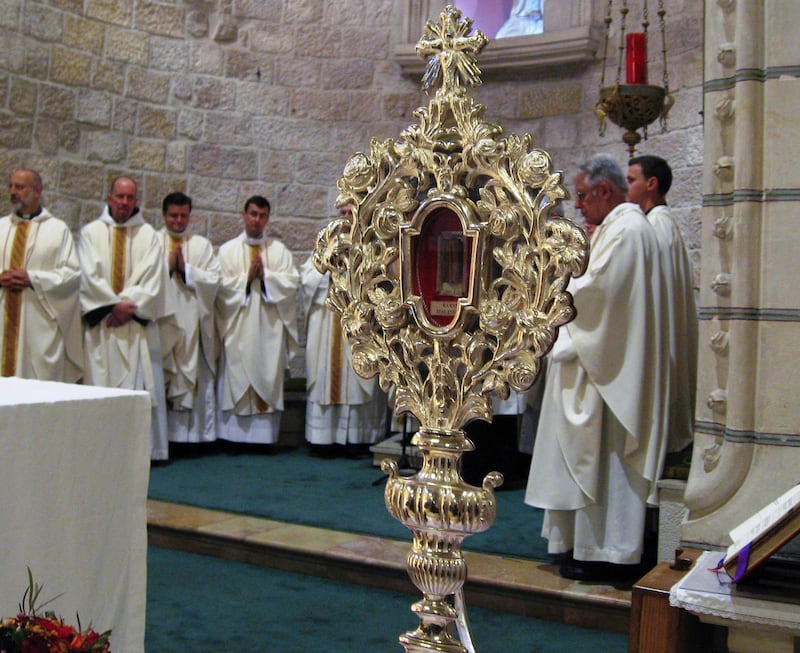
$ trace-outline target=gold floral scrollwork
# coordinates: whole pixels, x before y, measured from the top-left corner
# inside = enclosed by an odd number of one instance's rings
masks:
[[[414,533],[407,571],[424,598],[411,608],[420,618],[419,628],[399,637],[405,651],[465,651],[453,632],[461,590],[467,574],[460,546],[464,537],[490,528],[496,513],[494,490],[502,481],[501,474],[490,473],[479,488],[466,484],[460,476],[460,457],[473,448],[462,428],[473,419],[491,420],[492,392],[505,399],[511,391],[526,391],[538,376],[541,359],[553,344],[558,328],[573,318],[572,298],[566,289],[570,277],[581,274],[586,264],[587,242],[584,230],[552,212],[568,193],[547,152],[533,146],[530,135],[503,137],[503,129],[482,119],[485,108],[468,96],[467,87],[481,83],[475,58],[487,41],[480,32],[470,36],[471,20],[461,20],[461,12],[450,5],[441,13],[439,23],[428,22],[417,50],[430,58],[424,83],[426,91],[440,85],[427,106],[416,109],[417,123],[405,128],[398,139],[371,140],[368,150],[351,155],[338,182],[337,206],[352,206],[352,217],[335,218],[320,232],[314,254],[315,267],[332,275],[327,305],[340,314],[344,332],[352,348],[354,369],[363,377],[378,376],[382,389],[395,388],[395,411],[415,415],[421,428],[412,441],[422,452],[422,467],[414,477],[401,476],[394,461],[383,461],[388,476],[385,494],[386,509]],[[439,208],[458,218],[469,256],[468,274],[450,322],[435,325],[422,314],[424,303],[411,285],[414,240]]]

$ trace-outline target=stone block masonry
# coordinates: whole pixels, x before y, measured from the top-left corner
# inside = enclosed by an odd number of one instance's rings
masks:
[[[236,233],[243,202],[253,192],[263,193],[273,201],[272,232],[286,241],[302,261],[313,246],[317,230],[335,213],[336,182],[350,154],[368,149],[370,138],[395,138],[414,121],[413,110],[429,101],[419,90],[419,80],[402,76],[393,56],[405,0],[376,0],[366,5],[356,0],[289,0],[188,2],[184,0],[60,0],[56,2],[17,0],[0,21],[0,152],[5,175],[17,166],[35,165],[44,173],[46,205],[57,206],[76,229],[99,213],[111,178],[124,173],[138,180],[145,217],[159,227],[161,197],[171,190],[182,189],[195,199],[195,228],[218,244]],[[547,149],[570,183],[577,162],[599,150],[611,151],[624,163],[627,155],[614,125],[600,139],[593,111],[600,71],[599,62],[584,67],[500,77],[485,76],[477,98],[487,106],[486,117],[511,133],[532,133],[535,146]],[[640,150],[674,158],[680,181],[678,204],[685,234],[697,234],[700,198],[696,191],[702,165],[701,139],[702,33],[685,26],[702,23],[702,12],[679,0],[666,0],[668,40],[678,44],[669,62],[676,101],[668,134],[654,126]],[[566,214],[575,217],[569,201]]]

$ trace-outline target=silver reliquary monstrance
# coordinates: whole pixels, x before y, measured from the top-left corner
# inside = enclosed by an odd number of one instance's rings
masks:
[[[408,574],[424,597],[412,606],[420,625],[399,637],[406,652],[465,652],[471,645],[461,600],[467,570],[460,546],[466,536],[488,530],[497,515],[494,490],[503,480],[499,473],[488,473],[480,488],[466,484],[460,476],[461,455],[474,448],[462,429],[472,419],[492,420],[491,392],[505,399],[511,390],[526,391],[538,376],[541,358],[552,347],[558,327],[573,318],[572,299],[565,289],[571,275],[581,275],[586,261],[586,236],[579,227],[550,213],[567,194],[547,152],[533,147],[530,135],[502,137],[502,129],[481,119],[485,109],[468,96],[467,88],[481,83],[475,57],[488,41],[455,7],[447,6],[436,23],[427,23],[417,53],[430,58],[422,84],[425,92],[439,86],[428,106],[415,110],[419,122],[405,129],[398,140],[371,141],[369,151],[351,156],[338,182],[337,206],[351,205],[353,216],[333,220],[319,235],[313,262],[320,271],[332,273],[327,305],[339,314],[353,353],[353,366],[363,378],[378,375],[383,389],[396,388],[396,411],[416,416],[421,426],[412,441],[423,454],[421,470],[413,476],[400,476],[396,462],[384,460],[383,467],[388,476],[384,499],[389,512],[414,533],[407,561]]]

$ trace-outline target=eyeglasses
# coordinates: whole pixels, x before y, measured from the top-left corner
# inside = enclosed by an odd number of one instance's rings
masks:
[[[581,191],[576,192],[576,200],[579,202],[583,202],[589,193],[593,196],[597,195],[596,194],[596,188],[592,188],[589,192],[579,192]]]

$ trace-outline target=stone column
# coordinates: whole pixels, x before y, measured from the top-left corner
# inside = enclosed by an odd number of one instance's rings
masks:
[[[800,147],[800,124],[796,100],[800,95],[800,49],[795,32],[800,22],[800,4],[772,0],[753,2],[706,0],[704,100],[705,154],[703,188],[703,216],[699,370],[694,451],[685,498],[689,513],[681,532],[682,542],[711,548],[729,545],[728,531],[800,480],[800,286],[796,270],[800,244],[797,217],[800,213],[800,169],[795,156]]]

